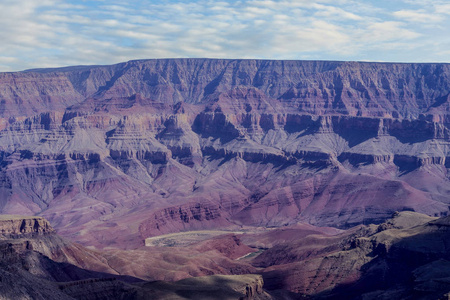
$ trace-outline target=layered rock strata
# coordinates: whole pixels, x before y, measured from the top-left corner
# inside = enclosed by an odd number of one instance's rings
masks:
[[[382,222],[395,211],[412,210],[435,216],[448,214],[450,192],[447,171],[450,164],[448,103],[450,91],[450,68],[448,64],[413,64],[292,61],[184,59],[132,61],[111,66],[84,66],[0,74],[0,209],[2,213],[46,216],[61,234],[77,241],[97,247],[136,248],[148,237],[172,232],[213,228],[238,228],[242,226],[280,226],[301,222],[345,228],[368,222]]]

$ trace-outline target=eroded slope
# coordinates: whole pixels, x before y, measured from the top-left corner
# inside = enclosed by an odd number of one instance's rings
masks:
[[[12,214],[42,215],[50,220],[59,233],[76,241],[97,247],[137,248],[147,237],[181,231],[221,228],[237,230],[242,226],[281,226],[300,222],[344,228],[367,222],[381,223],[395,211],[412,210],[439,217],[448,213],[449,197],[448,163],[449,145],[448,96],[450,92],[448,64],[408,64],[333,62],[185,59],[133,61],[112,66],[76,67],[0,74],[1,123],[0,142],[1,171],[0,212]]]

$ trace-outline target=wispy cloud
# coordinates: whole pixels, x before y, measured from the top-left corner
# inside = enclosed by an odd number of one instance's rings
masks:
[[[403,19],[410,22],[430,23],[432,24],[441,22],[445,20],[445,16],[435,12],[429,12],[423,9],[418,9],[420,10],[403,10],[397,11],[392,14],[399,19]]]
[[[449,59],[444,55],[450,43],[447,25],[450,17],[447,1],[409,0],[396,1],[316,0],[252,0],[214,1],[210,0],[188,1],[179,0],[169,1],[140,0],[125,4],[121,1],[83,0],[2,0],[0,4],[0,25],[3,29],[0,33],[0,72],[39,67],[50,67],[83,64],[108,64],[138,58],[189,57],[299,59],[429,61],[444,61]]]

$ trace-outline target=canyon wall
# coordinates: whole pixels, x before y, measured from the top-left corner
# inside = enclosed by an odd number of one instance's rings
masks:
[[[214,228],[239,228],[243,226],[283,226],[303,221],[314,225],[344,228],[368,222],[381,223],[395,211],[410,210],[434,216],[446,215],[449,211],[450,191],[447,171],[450,165],[449,136],[450,65],[343,62],[190,59],[132,61],[111,66],[83,66],[0,74],[0,209],[1,213],[45,216],[60,234],[79,242],[97,247],[136,248],[149,236],[180,231]]]

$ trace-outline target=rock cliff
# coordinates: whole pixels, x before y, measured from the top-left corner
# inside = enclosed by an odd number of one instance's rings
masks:
[[[395,213],[393,218],[379,225],[360,226],[332,236],[320,235],[316,232],[295,240],[281,241],[254,259],[252,263],[257,266],[264,267],[263,275],[266,289],[286,289],[304,295],[308,295],[313,299],[446,299],[450,285],[448,278],[448,244],[447,240],[449,219],[446,217],[438,219],[411,212]]]
[[[46,216],[61,234],[84,244],[99,247],[137,248],[146,237],[183,230],[247,226],[281,226],[300,222],[344,228],[368,222],[381,223],[395,211],[412,210],[435,216],[445,216],[449,210],[449,182],[447,174],[450,164],[449,129],[450,64],[411,64],[343,62],[193,59],[169,59],[132,61],[111,66],[84,66],[0,74],[0,209],[2,213]]]
[[[39,217],[13,216],[2,215],[0,226],[0,294],[0,299],[106,299],[217,299],[275,299],[263,289],[262,275],[251,274],[256,270],[248,264],[227,258],[234,255],[226,251],[223,255],[215,250],[223,246],[205,242],[199,244],[197,249],[173,249],[163,248],[122,251],[94,251],[68,241],[58,236],[45,219]],[[239,248],[246,253],[252,249],[237,243],[239,239],[234,236],[235,249]],[[188,277],[214,274],[242,274],[240,275],[218,275],[193,278]],[[158,281],[165,278],[175,282]]]
[[[33,235],[40,235],[48,233],[53,233],[54,229],[50,225],[47,220],[41,217],[29,217],[9,215],[0,215],[0,235],[5,238],[12,237],[23,237]]]
[[[0,227],[10,230],[10,223],[28,224],[32,221],[46,228],[45,232],[29,228],[18,234],[2,233],[0,241],[0,297],[7,299],[108,299],[112,298],[139,299],[355,299],[441,299],[448,297],[449,283],[449,217],[437,218],[414,212],[395,212],[392,217],[381,224],[362,225],[346,230],[313,226],[305,223],[270,229],[260,228],[233,234],[215,231],[213,235],[206,238],[190,239],[188,248],[183,241],[184,235],[179,233],[180,245],[144,247],[138,250],[91,250],[63,239],[54,232],[45,219],[16,216],[2,216],[5,226]],[[200,230],[190,234],[201,234]],[[168,235],[175,240],[176,235]]]

